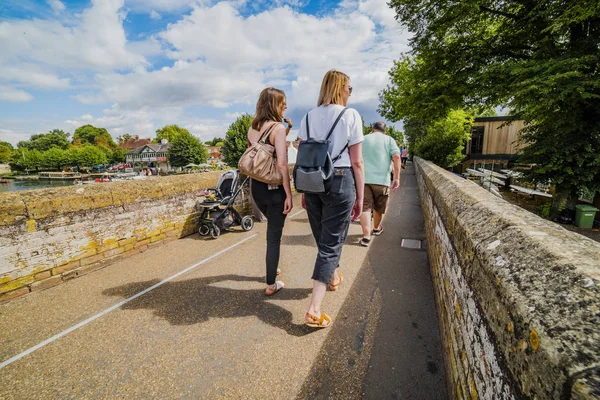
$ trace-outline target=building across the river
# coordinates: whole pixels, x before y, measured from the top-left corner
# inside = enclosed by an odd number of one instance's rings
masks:
[[[468,167],[476,164],[478,165],[495,163],[496,165],[500,164],[507,166],[508,162],[519,158],[519,154],[523,146],[519,139],[519,132],[524,126],[524,121],[510,116],[498,116],[494,117],[483,117],[475,118],[473,126],[471,130],[471,138],[467,143],[465,150],[466,159],[462,165]]]
[[[168,153],[170,145],[165,139],[161,144],[149,143],[136,148],[130,151],[125,154],[126,162],[131,164],[136,171],[144,168],[159,168],[163,171],[167,171],[170,170],[170,166],[168,162]]]
[[[221,147],[223,146],[206,146],[208,155],[208,163],[217,163],[224,160],[221,152]]]

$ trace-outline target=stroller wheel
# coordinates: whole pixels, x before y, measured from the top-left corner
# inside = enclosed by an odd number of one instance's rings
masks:
[[[210,232],[210,236],[214,239],[218,238],[219,237],[221,232],[219,228],[215,225],[216,226],[213,226]]]
[[[254,224],[254,220],[253,220],[252,216],[244,216],[241,221],[241,226],[244,231],[249,231],[253,228]]]
[[[199,234],[203,236],[207,236],[210,232],[210,228],[208,225],[202,224],[199,229]]]

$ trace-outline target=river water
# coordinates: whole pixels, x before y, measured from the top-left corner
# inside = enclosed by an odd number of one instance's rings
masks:
[[[4,192],[8,192],[28,190],[48,188],[54,188],[64,186],[73,186],[73,181],[69,180],[65,181],[58,181],[36,180],[10,180],[10,183],[0,183],[0,193]]]

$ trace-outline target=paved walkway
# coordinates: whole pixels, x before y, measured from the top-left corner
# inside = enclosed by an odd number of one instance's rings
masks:
[[[315,331],[302,324],[311,291],[311,274],[316,252],[305,212],[297,205],[285,225],[281,264],[286,288],[271,298],[264,297],[264,257],[266,224],[259,224],[250,232],[227,232],[215,241],[194,235],[148,251],[56,287],[0,306],[0,399],[35,398],[170,398],[303,399],[328,398],[351,399],[447,399],[443,362],[426,251],[400,248],[402,238],[425,239],[414,174],[411,165],[402,175],[402,188],[393,195],[383,235],[374,239],[369,249],[359,246],[360,225],[352,224],[341,261],[345,280],[338,291],[327,293],[323,309],[333,317],[333,327]]]

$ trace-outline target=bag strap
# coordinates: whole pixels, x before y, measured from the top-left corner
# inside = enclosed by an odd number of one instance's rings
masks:
[[[334,164],[342,155],[347,148],[348,148],[349,142],[347,142],[343,149],[340,152],[336,157],[332,159],[332,164]]]
[[[338,116],[331,128],[325,139],[326,140],[328,140],[331,135],[332,135],[333,131],[337,125],[339,121],[345,112],[346,112],[347,108],[344,108]],[[308,114],[307,115],[308,117]]]
[[[269,128],[265,130],[257,142],[258,143],[259,143],[262,141],[263,144],[267,143],[262,139],[266,139],[272,130],[272,129],[279,123],[275,122]]]
[[[347,108],[344,108],[338,116],[329,131],[325,139],[326,140],[328,140],[339,121],[345,112],[346,112]],[[310,139],[309,119],[308,120],[309,114],[308,112],[306,115],[306,124],[305,122],[307,133],[307,140]]]

